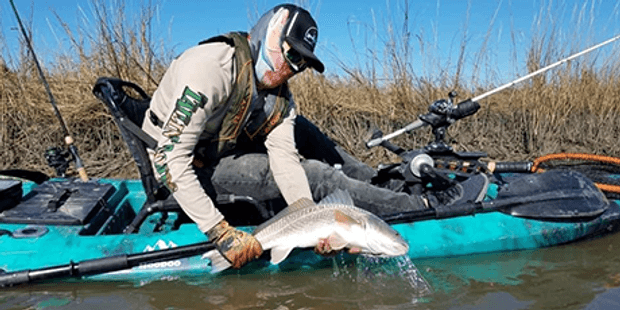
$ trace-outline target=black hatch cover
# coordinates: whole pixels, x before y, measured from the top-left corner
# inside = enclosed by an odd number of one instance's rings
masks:
[[[76,179],[74,180],[53,180],[47,181],[32,190],[20,203],[13,207],[0,213],[0,222],[7,223],[39,224],[56,225],[82,225],[87,224],[93,216],[103,208],[107,206],[107,201],[115,191],[114,185],[92,181],[84,182]]]

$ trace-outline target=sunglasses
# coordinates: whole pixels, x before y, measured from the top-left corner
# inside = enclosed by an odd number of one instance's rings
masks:
[[[289,48],[288,50],[284,52],[285,58],[287,62],[293,71],[297,73],[302,71],[307,68],[307,63],[303,56],[297,51],[292,48]]]

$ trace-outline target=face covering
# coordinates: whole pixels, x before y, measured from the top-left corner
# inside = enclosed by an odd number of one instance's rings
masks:
[[[274,88],[281,85],[294,75],[294,73],[284,58],[282,50],[282,45],[283,29],[287,22],[289,14],[289,10],[285,8],[280,8],[276,13],[264,16],[259,21],[250,34],[251,42],[254,48],[258,50],[255,60],[255,72],[259,88]],[[263,38],[254,38],[255,35],[261,36]],[[261,30],[266,27],[266,31]]]

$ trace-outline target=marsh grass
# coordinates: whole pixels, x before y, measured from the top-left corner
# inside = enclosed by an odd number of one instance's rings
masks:
[[[481,109],[478,113],[451,126],[448,132],[449,141],[458,151],[486,151],[492,160],[525,160],[555,152],[586,152],[620,157],[620,147],[617,142],[620,132],[620,60],[611,56],[605,59],[586,58],[576,61],[483,100]],[[490,65],[487,45],[475,52],[474,63],[468,66],[464,60],[467,49],[465,35],[455,67],[443,68],[437,59],[421,59],[413,52],[415,48],[432,45],[422,39],[414,44],[404,16],[404,26],[391,26],[381,51],[384,61],[378,64],[375,52],[371,62],[351,67],[342,64],[344,74],[337,76],[324,76],[308,71],[294,78],[290,84],[301,113],[313,121],[337,142],[356,156],[371,165],[399,159],[380,148],[367,149],[364,145],[374,129],[389,133],[414,121],[434,100],[445,97],[450,90],[457,90],[461,101],[498,86],[478,79],[466,83],[465,72],[469,68],[490,77],[499,75]],[[70,48],[57,50],[57,59],[45,66],[46,76],[61,112],[75,140],[89,175],[96,177],[138,177],[137,170],[117,129],[104,107],[90,92],[98,76],[111,76],[133,81],[152,94],[171,59],[172,51],[155,35],[150,26],[155,12],[146,6],[138,17],[122,15],[124,2],[117,2],[120,7],[108,8],[99,0],[95,0],[93,21],[72,29],[59,19],[59,23],[71,41]],[[53,174],[43,157],[45,148],[62,145],[63,135],[32,61],[22,52],[17,67],[10,69],[3,65],[0,69],[0,149],[0,169],[31,169]],[[527,71],[531,72],[583,48],[584,43],[566,47],[567,38],[542,18],[535,23],[540,31],[534,35],[526,57]],[[422,147],[432,139],[429,128],[395,138],[392,142],[405,147]],[[425,63],[430,69],[426,75],[413,70],[412,61]]]

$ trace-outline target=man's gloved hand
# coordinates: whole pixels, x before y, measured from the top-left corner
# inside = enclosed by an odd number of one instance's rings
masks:
[[[214,242],[219,252],[231,263],[233,268],[238,269],[247,263],[257,258],[262,254],[263,250],[261,245],[251,234],[238,230],[230,225],[227,221],[223,220],[207,232],[210,241]]]
[[[330,257],[334,256],[338,254],[344,250],[334,250],[331,245],[329,236],[328,238],[324,238],[320,239],[319,240],[318,244],[314,247],[314,252],[321,255],[325,257]],[[346,249],[347,253],[352,254],[359,254],[361,253],[361,249],[356,247],[353,247]]]

